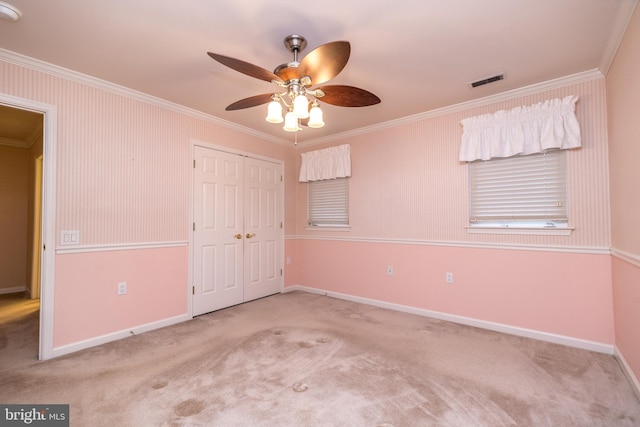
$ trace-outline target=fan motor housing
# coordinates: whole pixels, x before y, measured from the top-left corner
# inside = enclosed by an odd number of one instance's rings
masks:
[[[281,78],[286,82],[294,79],[298,79],[298,68],[300,64],[299,62],[291,62],[289,63],[283,64],[279,66],[274,70],[274,74],[275,74]]]

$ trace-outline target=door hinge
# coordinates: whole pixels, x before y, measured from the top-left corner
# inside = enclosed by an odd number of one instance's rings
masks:
[[[195,295],[195,286],[192,286],[192,295]]]
[[[280,274],[282,277],[283,273],[283,269],[280,269]]]
[[[283,175],[280,176],[280,181],[283,182]]]
[[[192,227],[194,232],[196,229],[196,225],[194,221],[193,225],[194,226]]]
[[[195,170],[196,166],[196,161],[194,158],[193,163],[193,167]]]
[[[283,226],[283,222],[280,223],[280,227],[282,230]]]

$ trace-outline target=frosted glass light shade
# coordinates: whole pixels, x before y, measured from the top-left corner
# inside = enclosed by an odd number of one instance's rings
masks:
[[[285,115],[284,124],[283,130],[290,132],[295,132],[299,130],[298,122],[298,118],[294,113],[290,111]]]
[[[268,105],[268,111],[266,121],[272,123],[282,123],[284,119],[282,115],[282,106],[279,102],[275,101],[271,101]]]
[[[308,99],[303,95],[297,95],[294,100],[294,104],[293,113],[299,118],[304,119],[309,117],[308,104]]]
[[[308,126],[312,128],[322,128],[325,124],[323,120],[323,113],[318,105],[314,104],[310,111],[310,116]]]

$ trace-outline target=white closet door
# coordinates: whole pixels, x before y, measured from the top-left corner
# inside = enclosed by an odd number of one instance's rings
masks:
[[[244,293],[243,276],[243,177],[243,157],[236,155],[196,146],[195,150],[194,183],[194,195],[193,268],[193,306],[192,311],[194,316],[237,304],[243,302]]]
[[[282,177],[282,166],[279,164],[202,147],[194,146],[194,169],[193,210],[194,220],[192,260],[193,272],[193,301],[192,314],[195,316],[280,292],[283,286],[282,263],[284,237],[282,203],[283,192]]]
[[[244,300],[248,301],[281,292],[283,280],[281,268],[282,264],[283,241],[281,190],[281,166],[267,161],[250,158],[246,158],[244,165],[245,172],[244,187],[244,234],[245,239],[244,248]]]

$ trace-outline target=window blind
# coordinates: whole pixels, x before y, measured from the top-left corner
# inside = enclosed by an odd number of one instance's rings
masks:
[[[567,221],[566,190],[566,152],[562,150],[551,150],[542,153],[483,161],[469,162],[469,207],[470,225],[499,225],[504,226],[510,223],[522,226],[533,225],[553,226]]]
[[[349,214],[348,207],[349,201],[348,182],[348,178],[339,178],[330,180],[312,181],[308,183],[308,225],[313,226],[347,226],[349,223]]]

